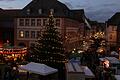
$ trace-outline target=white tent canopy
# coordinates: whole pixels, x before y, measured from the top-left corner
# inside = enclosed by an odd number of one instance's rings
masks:
[[[120,75],[115,75],[115,79],[117,80],[120,80]]]
[[[26,65],[20,66],[19,68],[23,70],[25,70],[32,73],[39,74],[45,76],[51,74],[56,73],[58,70],[48,66],[47,65],[38,63],[31,62]]]

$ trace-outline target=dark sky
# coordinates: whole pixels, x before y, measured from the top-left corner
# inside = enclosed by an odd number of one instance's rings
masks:
[[[72,9],[84,9],[85,11],[86,16],[91,19],[93,20],[97,20],[98,21],[103,22],[107,20],[109,18],[114,14],[117,12],[120,12],[120,0],[58,0],[60,1],[66,4],[67,4],[68,7]],[[12,9],[18,8],[22,8],[30,2],[32,0],[0,0],[0,8],[9,9],[14,8]]]

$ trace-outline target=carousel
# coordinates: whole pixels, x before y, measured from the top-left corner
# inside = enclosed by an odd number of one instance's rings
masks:
[[[0,49],[0,53],[1,59],[3,59],[6,61],[13,60],[13,61],[20,60],[24,60],[25,55],[26,57],[27,52],[27,48],[25,47],[11,47],[5,48],[1,47]],[[1,61],[2,61],[2,60],[1,60]]]

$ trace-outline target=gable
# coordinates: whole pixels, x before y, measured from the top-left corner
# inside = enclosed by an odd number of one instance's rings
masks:
[[[54,11],[54,16],[64,16],[62,17],[70,15],[69,14],[69,8],[64,4],[56,0],[33,0],[33,1],[23,8],[22,13],[21,11],[22,15],[27,16],[34,16],[32,15],[37,16],[48,16],[49,13],[52,8]],[[40,11],[41,13],[42,14],[39,13]]]

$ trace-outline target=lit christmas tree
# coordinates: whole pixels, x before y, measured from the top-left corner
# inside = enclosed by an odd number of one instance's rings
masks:
[[[45,28],[44,32],[40,35],[39,36],[37,41],[34,47],[31,48],[31,61],[45,63],[53,62],[57,63],[55,62],[60,63],[64,63],[66,60],[66,58],[64,54],[64,51],[62,39],[56,27],[55,28],[54,18],[52,12],[50,12],[50,13],[47,24],[45,27]]]

